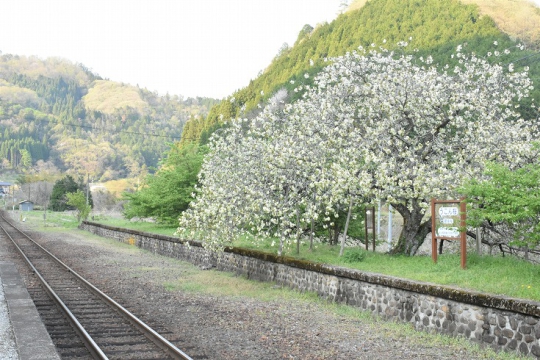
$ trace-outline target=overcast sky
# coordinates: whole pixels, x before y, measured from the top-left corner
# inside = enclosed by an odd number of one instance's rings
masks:
[[[298,33],[305,24],[315,25],[335,18],[344,0],[0,0],[0,52],[22,55],[36,55],[42,58],[58,56],[84,65],[102,77],[143,87],[163,95],[167,93],[188,96],[202,96],[222,98],[243,87],[269,64],[285,41],[292,46]],[[539,6],[540,0],[531,0]]]
[[[298,33],[305,24],[315,25],[324,21],[332,21],[338,13],[342,0],[0,0],[0,51],[5,54],[36,55],[41,58],[59,56],[84,65],[102,77],[145,87],[152,91],[189,96],[202,96],[222,98],[243,87],[270,63],[283,43],[293,44]]]

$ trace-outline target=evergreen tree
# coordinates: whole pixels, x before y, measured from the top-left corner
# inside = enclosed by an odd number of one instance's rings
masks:
[[[86,193],[86,189],[84,185],[81,181],[78,183],[74,180],[72,176],[68,175],[65,177],[55,182],[50,199],[49,206],[49,210],[56,211],[75,210],[75,207],[71,206],[68,199],[67,194],[75,193],[78,191]],[[92,206],[91,198],[89,198],[89,205]]]
[[[32,165],[32,157],[29,151],[25,149],[21,149],[20,151],[21,155],[21,160],[20,165],[24,170],[28,170]]]

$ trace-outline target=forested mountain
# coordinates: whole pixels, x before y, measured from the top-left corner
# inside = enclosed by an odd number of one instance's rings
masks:
[[[26,170],[37,165],[49,168],[53,166],[76,175],[89,175],[96,180],[106,180],[139,175],[157,166],[160,158],[173,141],[179,141],[185,122],[191,117],[204,116],[217,100],[205,98],[184,98],[177,96],[161,96],[146,89],[102,79],[80,64],[74,64],[66,60],[54,58],[44,59],[5,54],[0,57],[0,168],[5,169]]]
[[[325,59],[342,55],[361,46],[381,45],[394,50],[399,41],[408,41],[407,51],[425,53],[433,56],[436,63],[447,64],[450,54],[459,44],[463,45],[466,52],[473,52],[487,56],[491,52],[515,49],[517,44],[524,43],[524,51],[513,52],[502,61],[514,62],[517,67],[529,66],[532,79],[540,78],[540,66],[535,52],[540,46],[540,10],[525,0],[508,1],[464,0],[359,0],[350,5],[349,10],[330,23],[321,24],[314,27],[305,24],[293,46],[284,45],[268,67],[245,87],[212,108],[206,118],[195,118],[186,123],[181,143],[196,142],[205,143],[211,133],[224,124],[229,119],[240,116],[251,117],[273,96],[285,102],[292,101],[301,96],[301,92],[293,92],[300,84],[311,83],[313,76],[326,64]],[[540,100],[540,93],[537,89],[532,97]]]

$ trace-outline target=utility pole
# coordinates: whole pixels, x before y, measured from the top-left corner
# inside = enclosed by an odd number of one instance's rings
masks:
[[[388,233],[387,240],[389,252],[391,250],[392,246],[392,208],[391,204],[389,204],[388,209]]]

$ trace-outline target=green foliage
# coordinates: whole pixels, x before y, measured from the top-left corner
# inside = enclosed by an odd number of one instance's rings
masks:
[[[72,176],[68,175],[62,179],[56,181],[53,187],[50,199],[49,206],[49,210],[56,211],[74,210],[77,208],[69,203],[69,199],[67,195],[71,193],[82,192],[85,190],[85,186],[82,181],[82,179],[80,179],[79,183],[75,182]],[[89,196],[89,205],[92,206],[93,202],[90,193]]]
[[[356,248],[345,251],[343,256],[343,260],[348,263],[355,263],[364,261],[366,257],[366,251],[363,250],[359,248]]]
[[[91,206],[87,203],[85,194],[80,190],[75,191],[77,192],[71,193],[66,193],[67,200],[66,205],[72,206],[76,209],[76,213],[77,221],[86,220],[91,210]]]
[[[192,194],[198,181],[198,175],[203,159],[205,148],[194,145],[189,145],[182,147],[173,146],[170,151],[166,160],[160,170],[154,175],[149,175],[146,179],[146,183],[136,192],[123,194],[124,199],[128,200],[124,210],[124,216],[129,219],[136,217],[149,217],[154,218],[161,223],[172,224],[176,223],[179,216],[188,206],[192,199]]]
[[[25,149],[23,149],[20,151],[21,155],[21,159],[20,163],[22,168],[25,170],[27,170],[31,167],[32,163],[32,159],[31,155],[29,151]]]
[[[16,177],[16,181],[15,181],[17,185],[21,186],[27,183],[28,181],[27,176],[24,174],[20,174]]]
[[[511,245],[533,247],[540,245],[540,167],[538,163],[526,165],[518,169],[513,170],[496,163],[492,163],[487,166],[485,174],[488,178],[487,180],[471,180],[459,191],[467,196],[468,208],[468,224],[475,227],[480,226],[485,222],[492,224],[503,224],[514,231],[514,240]]]

